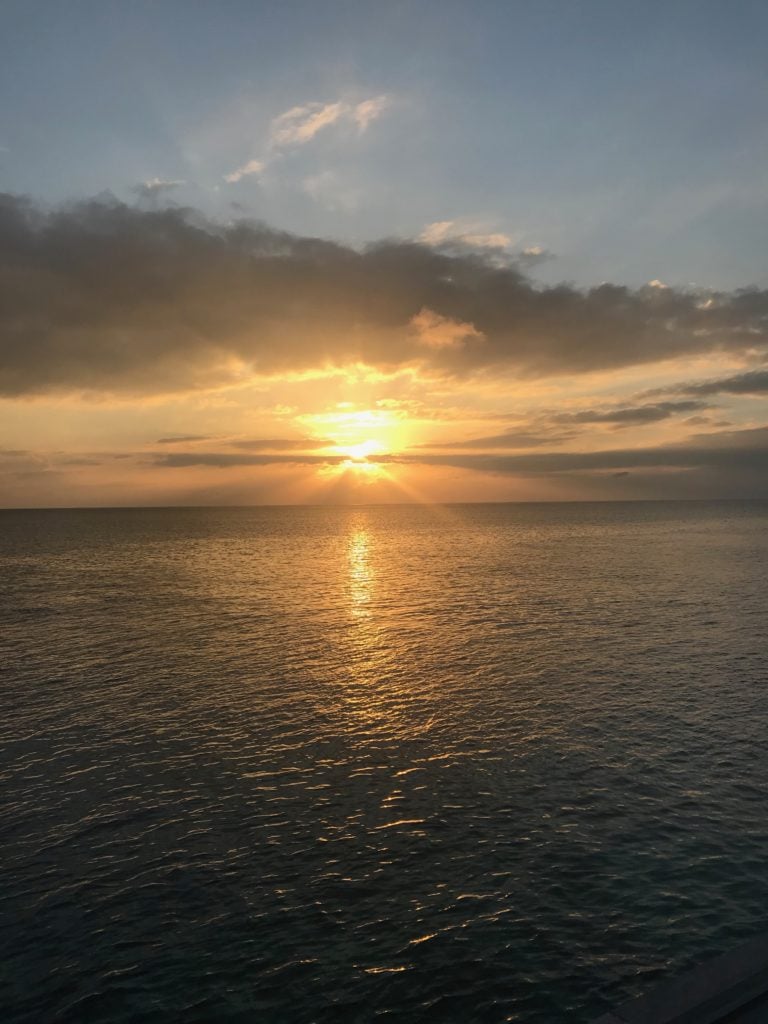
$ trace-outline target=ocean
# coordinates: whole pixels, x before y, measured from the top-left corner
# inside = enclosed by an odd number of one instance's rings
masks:
[[[0,511],[0,756],[3,1022],[330,1024],[338,1022],[575,1024],[768,926],[768,502],[643,503]]]

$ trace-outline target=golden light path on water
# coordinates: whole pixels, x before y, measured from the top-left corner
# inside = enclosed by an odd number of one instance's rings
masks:
[[[369,552],[371,540],[369,533],[364,525],[356,525],[350,534],[348,545],[349,588],[351,609],[353,616],[358,619],[370,618],[371,614],[370,604],[373,585],[373,575],[370,563]]]
[[[412,545],[402,548],[396,538],[387,538],[377,529],[379,514],[375,507],[357,509],[349,513],[346,543],[345,585],[349,626],[343,642],[345,646],[343,700],[351,717],[350,728],[365,743],[387,736],[404,740],[422,737],[435,724],[431,712],[425,715],[424,694],[413,688],[413,634],[420,631],[419,609],[429,615],[429,595],[418,587],[408,585],[409,571],[418,564],[419,553]],[[423,520],[430,533],[455,527],[457,517],[455,511],[442,506],[424,505],[422,509]],[[399,618],[403,604],[413,610],[412,629]],[[391,799],[400,799],[397,789]]]

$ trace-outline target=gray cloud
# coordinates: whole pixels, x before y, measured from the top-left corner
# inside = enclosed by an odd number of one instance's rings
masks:
[[[422,362],[435,371],[460,376],[483,370],[510,370],[530,376],[619,367],[712,350],[741,351],[768,344],[768,291],[749,290],[719,295],[710,303],[671,288],[633,290],[609,283],[583,292],[570,286],[536,287],[519,264],[499,265],[479,252],[446,254],[414,242],[384,241],[360,251],[324,240],[298,237],[243,220],[222,226],[190,210],[134,208],[105,198],[46,211],[21,197],[0,196],[0,395],[13,396],[60,391],[162,393],[209,387],[239,378],[233,360],[247,371],[266,374],[360,361],[385,369]],[[426,311],[440,327],[440,338],[426,338],[411,323]]]
[[[768,395],[768,370],[756,370],[722,379],[687,385],[680,389],[689,394],[707,396],[719,394],[749,395],[758,396]]]
[[[302,453],[266,454],[245,454],[222,452],[180,452],[158,455],[152,460],[152,464],[159,467],[178,468],[193,466],[208,466],[222,468],[249,466],[262,466],[280,464],[316,465],[337,465],[347,460],[347,455],[315,455]]]
[[[768,485],[768,426],[756,428],[694,435],[684,442],[643,448],[613,449],[584,452],[562,451],[510,454],[469,452],[439,453],[418,452],[391,453],[369,456],[367,462],[382,464],[447,466],[478,471],[505,474],[549,474],[617,471],[622,472],[637,469],[687,469],[749,470]],[[220,452],[177,452],[154,456],[154,466],[176,468],[204,465],[223,468],[285,464],[316,465],[320,464],[337,465],[348,460],[344,455],[316,455],[298,452],[247,454]]]
[[[578,428],[586,425],[606,423],[620,429],[645,425],[683,414],[709,408],[708,404],[700,400],[680,400],[638,406],[618,407],[549,414],[538,419],[539,429],[527,430],[510,430],[500,434],[472,439],[417,446],[426,449],[476,450],[530,448],[547,447],[578,436],[578,429],[563,430],[562,427]],[[707,419],[701,418],[700,423],[710,423]],[[549,424],[555,424],[560,426],[552,428]]]
[[[688,426],[705,426],[722,428],[732,426],[732,421],[721,419],[715,419],[714,417],[705,415],[699,415],[687,418],[683,422]]]
[[[246,450],[257,451],[261,450],[268,451],[288,451],[292,450],[303,451],[323,448],[331,446],[333,442],[326,439],[279,439],[255,439],[234,441],[230,442],[231,447]]]
[[[483,437],[462,441],[453,441],[420,445],[415,447],[422,449],[481,450],[500,448],[530,448],[550,446],[557,443],[575,436],[573,432],[550,432],[545,431],[538,433],[527,431],[509,431],[501,434]]]
[[[207,435],[189,435],[183,435],[158,438],[155,443],[165,445],[170,444],[188,443],[211,440]]]
[[[504,474],[530,474],[617,470],[628,470],[636,468],[669,468],[684,469],[706,467],[721,469],[745,469],[758,472],[762,478],[768,471],[768,426],[753,429],[696,435],[684,443],[632,449],[615,449],[584,452],[544,452],[532,454],[498,455],[494,454],[384,455],[373,457],[372,461],[387,463],[416,463],[448,466]]]
[[[173,191],[186,184],[185,180],[177,179],[161,179],[156,177],[133,186],[132,192],[143,199],[154,198]]]
[[[635,426],[661,421],[678,415],[710,408],[705,402],[694,400],[670,401],[647,405],[615,408],[604,410],[587,410],[574,413],[566,413],[556,414],[553,418],[554,422],[565,424],[586,424],[605,423],[612,424],[619,428]]]

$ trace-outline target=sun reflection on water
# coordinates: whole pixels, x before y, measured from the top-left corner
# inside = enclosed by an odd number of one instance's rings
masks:
[[[370,604],[372,596],[374,580],[370,560],[370,533],[363,525],[359,525],[354,528],[349,537],[348,546],[349,585],[351,612],[357,618],[370,618],[371,614]]]

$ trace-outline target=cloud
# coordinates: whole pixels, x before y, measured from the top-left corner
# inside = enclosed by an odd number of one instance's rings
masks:
[[[721,393],[748,396],[761,396],[768,395],[768,370],[758,370],[747,372],[722,379],[681,386],[679,390],[687,394],[706,396],[716,395]]]
[[[244,220],[221,225],[190,209],[146,209],[103,198],[45,210],[23,197],[0,195],[0,395],[15,396],[62,392],[165,394],[241,383],[253,377],[363,364],[385,373],[410,368],[455,379],[504,374],[530,378],[605,370],[718,351],[739,356],[768,348],[768,292],[754,289],[718,294],[715,306],[701,309],[698,295],[670,288],[634,290],[610,283],[584,290],[565,285],[550,287],[534,284],[514,259],[500,265],[481,251],[442,252],[416,242],[387,240],[359,249],[316,238],[300,237]]]
[[[312,102],[289,109],[272,120],[265,155],[250,160],[240,167],[224,176],[224,180],[229,183],[237,183],[245,177],[262,173],[275,157],[279,157],[283,151],[309,143],[323,130],[340,123],[354,124],[360,133],[365,132],[370,124],[381,116],[391,104],[391,98],[385,94],[354,103],[341,100],[330,103]]]
[[[316,465],[338,465],[349,458],[345,455],[315,455],[298,452],[279,454],[245,454],[222,452],[175,453],[156,455],[151,463],[156,467],[177,468],[193,466],[208,466],[222,468],[228,468],[248,466],[264,466],[281,464]]]
[[[325,104],[314,102],[301,106],[297,106],[276,117],[272,122],[271,135],[271,144],[278,148],[291,145],[303,144],[311,140],[321,130],[334,124],[349,112],[349,105],[339,102]]]
[[[714,468],[721,470],[746,469],[759,472],[763,485],[767,482],[763,475],[768,471],[768,426],[753,429],[696,435],[682,443],[641,448],[600,450],[585,452],[562,451],[504,455],[492,454],[389,454],[371,457],[371,461],[386,463],[413,463],[447,466],[504,474],[531,474],[619,470],[672,468],[677,469]]]
[[[294,145],[302,145],[310,141],[322,130],[342,121],[352,122],[362,132],[391,105],[390,97],[381,95],[356,103],[338,101],[331,103],[312,102],[302,106],[297,106],[276,117],[272,122],[270,140],[272,148],[281,148]]]
[[[699,415],[687,418],[683,421],[686,426],[699,426],[722,427],[733,426],[732,422],[727,420],[718,420],[711,416],[703,415]]]
[[[618,429],[641,426],[710,407],[705,403],[698,400],[663,402],[651,405],[586,410],[571,412],[544,414],[534,420],[532,425],[521,429],[509,430],[499,434],[466,440],[443,442],[439,444],[421,445],[420,448],[462,450],[510,449],[551,446],[578,436],[579,429],[563,429],[595,424],[609,424]],[[701,425],[710,424],[710,420],[700,417],[687,421],[693,425],[697,419]]]
[[[186,181],[182,179],[163,179],[156,177],[134,186],[133,191],[140,196],[144,198],[154,197],[164,193],[172,191],[186,184]]]
[[[595,492],[610,496],[612,492],[599,492],[600,483],[630,477],[639,489],[632,492],[635,496],[656,497],[660,494],[701,497],[739,493],[745,496],[768,496],[768,426],[753,429],[694,435],[685,442],[640,448],[623,448],[598,451],[541,451],[521,453],[408,451],[370,455],[367,461],[385,466],[448,468],[502,477],[533,478],[578,482],[582,496]],[[337,466],[346,462],[346,456],[312,454],[288,451],[274,454],[207,451],[156,454],[152,459],[153,466],[172,470],[200,466],[229,470],[252,468],[256,471],[281,465],[318,466]]]
[[[410,325],[416,336],[419,344],[431,349],[453,349],[460,348],[472,341],[483,341],[483,335],[471,324],[440,315],[424,306],[410,321]]]
[[[230,445],[235,448],[254,451],[262,450],[269,451],[289,451],[293,450],[302,451],[324,448],[332,446],[333,440],[318,438],[308,438],[290,439],[278,438],[276,439],[256,439],[232,441]]]
[[[352,109],[352,116],[360,131],[364,132],[371,123],[380,117],[383,112],[391,106],[391,98],[385,94],[380,96],[363,101],[355,105]]]
[[[526,430],[506,431],[502,434],[488,436],[462,441],[453,441],[420,445],[419,448],[434,450],[440,449],[465,450],[509,449],[541,447],[546,447],[568,439],[574,436],[573,432],[567,432],[543,431],[539,433]]]
[[[486,232],[460,226],[457,222],[451,220],[432,222],[424,228],[418,240],[430,246],[436,247],[457,245],[482,249],[507,249],[514,243],[512,237],[502,232]],[[526,253],[540,255],[543,251],[538,246],[533,249],[524,250]]]
[[[445,255],[464,256],[477,251],[489,264],[501,267],[515,265],[522,269],[531,268],[552,258],[552,252],[539,245],[528,246],[516,252],[512,250],[515,240],[511,235],[500,231],[488,230],[486,226],[480,224],[449,220],[432,222],[426,225],[419,236],[418,241],[433,248]]]
[[[211,440],[207,435],[189,435],[183,435],[158,438],[155,442],[157,444],[173,444],[197,442]]]
[[[267,165],[266,161],[262,159],[251,159],[231,173],[224,175],[224,180],[230,183],[236,183],[246,176],[257,175],[264,171]]]
[[[553,418],[554,422],[565,424],[594,424],[605,423],[612,424],[619,428],[631,427],[661,421],[678,415],[710,408],[702,401],[690,400],[688,401],[672,401],[640,406],[611,408],[606,410],[587,410],[571,413],[556,414]]]

